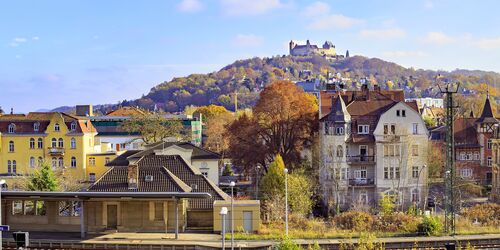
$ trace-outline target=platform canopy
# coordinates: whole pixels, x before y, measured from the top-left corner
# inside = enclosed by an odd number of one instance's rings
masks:
[[[106,198],[129,199],[176,199],[189,198],[208,199],[212,197],[209,193],[165,192],[61,192],[39,191],[2,191],[1,194],[4,199],[11,198],[29,198],[38,199],[42,198],[49,199],[60,199],[69,198],[85,200],[95,198]]]

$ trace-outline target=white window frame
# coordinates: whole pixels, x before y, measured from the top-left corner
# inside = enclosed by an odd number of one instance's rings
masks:
[[[369,126],[370,125],[358,125],[358,134],[369,134],[370,131]]]
[[[76,122],[73,121],[71,124],[71,128],[70,126],[71,130],[71,131],[75,131],[76,129]]]
[[[71,150],[72,149],[76,149],[76,139],[75,138],[71,138],[70,141]]]
[[[15,133],[15,127],[16,127],[14,123],[12,123],[8,125],[8,133]]]
[[[36,132],[40,131],[39,130],[40,123],[39,122],[35,122],[33,125],[33,130]]]
[[[419,133],[418,130],[418,123],[413,123],[412,126],[412,130],[414,135],[417,135]]]
[[[71,164],[70,164],[72,168],[76,168],[77,166],[77,164],[76,157],[71,157]]]
[[[57,124],[54,124],[54,130],[55,132],[59,132],[60,131],[60,127],[59,123],[55,123]]]

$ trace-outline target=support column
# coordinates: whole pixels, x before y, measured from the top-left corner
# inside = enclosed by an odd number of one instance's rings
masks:
[[[178,198],[175,198],[175,239],[178,239],[179,233],[179,219],[178,202]]]
[[[80,218],[80,227],[81,239],[84,239],[85,237],[85,213],[84,206],[84,202],[82,199],[81,203]]]

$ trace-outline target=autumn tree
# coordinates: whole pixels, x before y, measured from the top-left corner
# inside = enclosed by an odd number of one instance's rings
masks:
[[[260,97],[256,105],[253,109],[252,116],[242,115],[238,119],[228,126],[229,149],[228,153],[235,163],[240,166],[247,168],[253,167],[259,164],[265,167],[268,163],[272,162],[277,154],[281,155],[285,163],[292,169],[300,164],[300,153],[303,148],[311,142],[312,135],[317,126],[317,115],[318,107],[314,96],[306,93],[302,89],[297,87],[291,81],[277,81],[266,87],[260,94]]]
[[[163,114],[157,113],[148,113],[144,114],[136,115],[125,121],[121,126],[124,130],[130,133],[139,133],[143,141],[148,144],[160,141],[170,137],[173,137],[177,139],[182,138],[182,134],[183,126],[181,122],[177,120],[170,120],[165,118]]]
[[[208,121],[213,118],[225,114],[230,113],[225,107],[212,104],[210,104],[210,105],[197,108],[195,112],[194,110],[194,113],[201,113],[202,115],[202,119],[206,121]]]

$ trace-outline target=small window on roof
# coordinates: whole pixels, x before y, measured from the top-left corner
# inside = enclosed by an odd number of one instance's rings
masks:
[[[145,182],[152,182],[153,180],[153,176],[151,175],[146,175],[145,178]]]
[[[71,124],[71,131],[75,131],[76,129],[76,123],[74,120]]]
[[[35,132],[38,132],[39,131],[40,123],[39,122],[35,122],[33,125],[33,128]]]
[[[8,129],[8,133],[14,133],[15,131],[15,124],[11,123],[10,125],[9,123]]]

